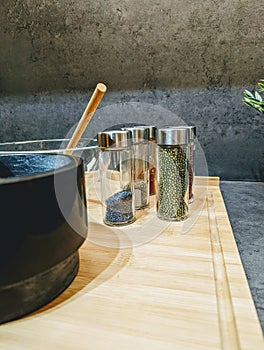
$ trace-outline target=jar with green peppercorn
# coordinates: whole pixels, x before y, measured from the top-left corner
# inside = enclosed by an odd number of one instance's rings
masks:
[[[133,187],[133,161],[132,138],[132,133],[128,131],[111,130],[113,131],[100,132],[97,137],[100,150],[99,163],[101,186],[101,197],[103,212],[103,220],[106,225],[115,226],[125,225],[131,223],[135,220],[134,198]]]
[[[194,200],[194,188],[195,168],[195,158],[196,138],[196,127],[194,126],[168,126],[168,128],[187,129],[190,135],[189,134],[190,144],[189,150],[188,165],[188,179],[189,177],[188,183],[189,181],[188,200],[191,204]]]
[[[189,199],[188,184],[189,177],[188,170],[188,162],[190,143],[190,134],[187,128],[162,128],[157,130],[157,194],[157,215],[160,219],[174,221],[182,221],[188,216],[188,200]]]

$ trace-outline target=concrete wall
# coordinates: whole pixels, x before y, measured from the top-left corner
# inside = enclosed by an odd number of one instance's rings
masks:
[[[205,152],[210,175],[219,175],[223,179],[237,179],[264,180],[263,158],[264,152],[263,139],[264,117],[242,104],[243,88],[254,86],[263,75],[264,19],[264,7],[261,1],[224,0],[220,1],[162,0],[5,0],[1,2],[0,21],[1,25],[0,38],[0,141],[64,137],[80,116],[96,83],[100,81],[105,82],[109,89],[100,107],[117,103],[134,101],[159,105],[176,114],[186,122],[197,126],[199,140]],[[98,116],[90,127],[90,135],[120,121],[139,122],[141,116],[126,113],[120,118],[113,113],[106,121]],[[165,112],[163,116],[146,117],[146,122],[162,126],[174,121]]]
[[[263,30],[264,7],[262,1],[230,0],[217,1],[207,0],[201,1],[183,0],[50,0],[5,0],[1,2],[0,21],[1,25],[0,40],[1,45],[0,64],[1,69],[0,80],[0,89],[2,93],[72,90],[87,91],[99,81],[104,81],[112,90],[152,88],[170,88],[220,86],[231,86],[255,84],[263,73],[263,49],[264,39]]]
[[[110,92],[105,95],[84,136],[94,137],[98,132],[114,125],[125,123],[142,123],[160,126],[178,124],[181,118],[185,123],[197,126],[197,136],[205,154],[210,175],[232,180],[264,180],[264,144],[263,140],[264,132],[264,117],[242,104],[241,99],[243,92],[242,88],[219,88],[209,89],[205,88],[183,89],[172,89],[141,91]],[[0,141],[54,138],[64,138],[79,119],[91,94],[72,94],[39,94],[23,96],[8,96],[0,98]]]

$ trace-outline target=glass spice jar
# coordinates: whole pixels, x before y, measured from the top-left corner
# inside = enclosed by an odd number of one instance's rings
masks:
[[[191,203],[194,201],[194,189],[195,169],[195,157],[196,137],[196,127],[194,126],[168,126],[168,128],[184,129],[186,128],[189,132],[190,145],[189,149],[188,170],[188,175],[189,179],[188,180],[189,184],[188,195],[188,202]]]
[[[134,155],[133,178],[134,191],[135,209],[140,210],[145,208],[149,206],[149,144],[149,130],[144,127],[139,127],[135,126],[137,127],[125,128],[122,130],[127,130],[132,132],[133,151]]]
[[[189,130],[190,134],[190,141],[189,158],[188,167],[189,185],[189,189],[188,194],[189,192],[188,199],[189,203],[192,203],[194,200],[194,188],[195,168],[195,156],[196,136],[196,127],[194,126],[187,126],[186,128]]]
[[[157,157],[157,215],[160,219],[172,221],[182,221],[187,217],[188,213],[188,161],[190,142],[189,131],[185,128],[163,128],[157,130]]]
[[[125,225],[133,222],[135,218],[134,200],[132,174],[133,161],[132,138],[132,133],[129,131],[124,131],[114,130],[98,133],[98,146],[100,149],[99,164],[101,184],[101,196],[103,212],[103,220],[106,225],[115,226]]]
[[[157,130],[156,126],[150,125],[152,126],[146,125],[148,126],[139,126],[149,130],[149,179],[149,195],[155,195],[156,193],[156,130]]]

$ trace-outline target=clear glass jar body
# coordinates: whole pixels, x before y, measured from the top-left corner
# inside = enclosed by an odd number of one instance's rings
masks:
[[[185,144],[183,145],[160,145],[157,148],[157,215],[160,219],[172,221],[182,221],[188,216],[188,200],[189,190],[188,183],[189,177],[188,166],[189,144]]]
[[[188,202],[191,203],[194,201],[194,186],[195,168],[195,161],[194,163],[195,157],[195,139],[194,139],[190,141],[189,155],[188,168],[188,175],[189,181],[188,179],[189,184],[188,195]]]
[[[149,206],[149,150],[149,146],[148,142],[144,142],[137,143],[133,145],[134,156],[133,173],[134,197],[135,209],[138,210],[143,209]]]
[[[153,138],[151,138],[149,144],[149,186],[150,197],[151,196],[156,194],[156,140]]]
[[[147,132],[148,137],[147,137],[149,148],[149,195],[151,196],[156,194],[156,135],[157,127],[153,125],[144,125],[138,127],[143,129],[148,131]]]
[[[99,160],[100,177],[101,187],[101,198],[103,214],[103,220],[106,225],[115,226],[125,225],[131,223],[135,220],[134,198],[132,177],[133,157],[132,148],[112,148],[101,150]]]

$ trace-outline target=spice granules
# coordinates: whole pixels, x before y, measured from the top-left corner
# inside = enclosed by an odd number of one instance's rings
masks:
[[[135,208],[143,208],[148,206],[148,183],[142,180],[139,180],[134,182],[134,192],[135,204]]]
[[[105,223],[110,224],[118,224],[129,223],[133,221],[134,221],[133,205],[132,200],[132,192],[129,190],[123,190],[121,191],[116,193],[110,197],[105,201],[106,206],[105,217],[104,219]]]
[[[176,219],[180,219],[186,216],[188,209],[185,200],[185,196],[188,185],[186,175],[187,171],[186,167],[187,161],[187,149],[183,146],[167,146],[160,149],[159,160],[159,191],[158,212],[158,216],[162,218],[166,218],[174,220]]]

